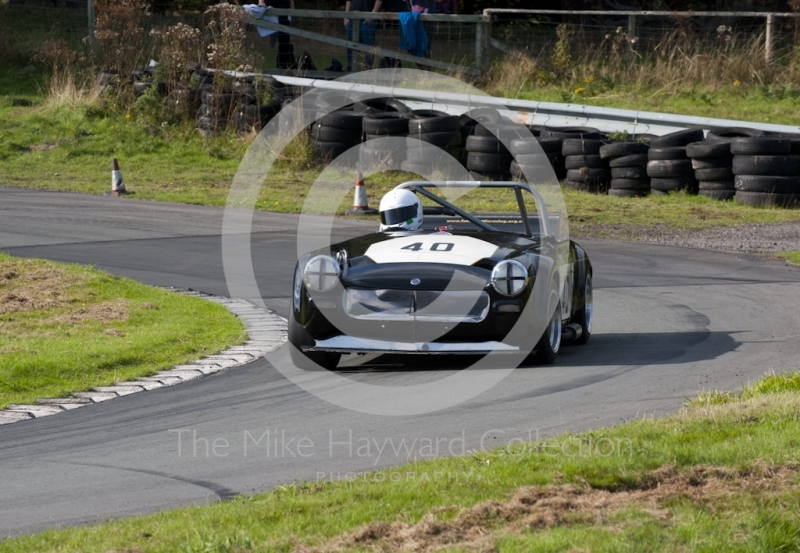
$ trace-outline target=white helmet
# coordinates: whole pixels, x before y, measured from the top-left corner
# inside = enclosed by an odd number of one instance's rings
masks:
[[[406,189],[393,189],[382,198],[379,208],[381,222],[380,231],[395,229],[400,230],[418,230],[422,224],[423,218],[423,211],[421,203],[414,193]]]

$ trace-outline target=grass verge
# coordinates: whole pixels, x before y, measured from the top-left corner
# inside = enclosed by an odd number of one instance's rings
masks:
[[[464,457],[424,461],[339,482],[299,483],[281,487],[269,493],[202,507],[182,509],[88,527],[52,531],[0,542],[0,551],[97,551],[120,550],[169,551],[383,551],[410,548],[417,550],[571,551],[577,547],[597,551],[762,551],[795,550],[800,546],[800,470],[796,456],[800,422],[800,376],[770,376],[736,394],[705,394],[687,403],[679,413],[662,419],[636,421],[624,425],[475,453]]]
[[[792,251],[779,253],[777,255],[792,264],[800,266],[800,251]]]
[[[216,352],[243,340],[245,334],[241,322],[220,305],[143,285],[128,279],[109,275],[91,268],[30,259],[18,259],[0,253],[0,409],[11,403],[30,403],[42,397],[62,397],[70,393],[150,374]]]

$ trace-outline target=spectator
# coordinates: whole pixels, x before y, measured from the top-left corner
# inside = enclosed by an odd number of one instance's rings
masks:
[[[354,11],[367,12],[380,12],[383,0],[347,0],[345,7],[346,12]],[[374,46],[375,42],[375,22],[371,20],[356,20],[359,24],[359,43],[370,46]],[[353,32],[352,21],[345,17],[344,22],[346,30],[346,37],[348,41],[352,41],[353,37]],[[353,50],[349,48],[346,50],[347,66],[346,71],[350,73],[353,69],[352,59],[353,57]],[[374,56],[371,54],[365,54],[365,69],[371,69],[374,62]]]
[[[290,41],[290,34],[283,32],[277,32],[278,51],[277,58],[277,67],[283,69],[288,69],[296,66],[296,61],[293,52],[293,47]],[[269,0],[269,5],[274,8],[281,9],[295,9],[295,4],[294,0]],[[291,25],[290,18],[286,16],[279,16],[278,23],[282,25]],[[268,4],[265,0],[259,0],[258,5],[264,7]]]
[[[436,8],[437,13],[444,14],[456,14],[456,0],[436,0],[437,7]]]

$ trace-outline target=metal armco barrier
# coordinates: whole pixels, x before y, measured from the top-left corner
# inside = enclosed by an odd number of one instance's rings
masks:
[[[275,80],[287,85],[334,90],[361,92],[393,97],[406,101],[411,109],[434,109],[453,114],[459,114],[476,107],[494,107],[504,116],[519,123],[549,127],[574,126],[591,126],[605,132],[627,131],[632,134],[650,134],[661,135],[687,128],[744,127],[779,133],[800,134],[800,126],[774,124],[631,110],[572,104],[544,102],[452,93],[341,82],[276,75],[271,75]]]

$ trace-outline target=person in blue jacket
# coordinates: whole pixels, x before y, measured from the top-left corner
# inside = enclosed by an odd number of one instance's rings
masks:
[[[380,12],[382,5],[382,0],[346,0],[345,11]],[[359,43],[372,46],[375,44],[375,22],[370,20],[359,20]],[[346,39],[352,42],[353,34],[353,22],[349,19],[345,17],[344,22],[346,33]],[[352,58],[353,60],[353,50],[349,48],[346,50],[347,68],[347,73],[353,70]],[[374,56],[371,54],[365,54],[365,69],[371,69],[374,63]]]

